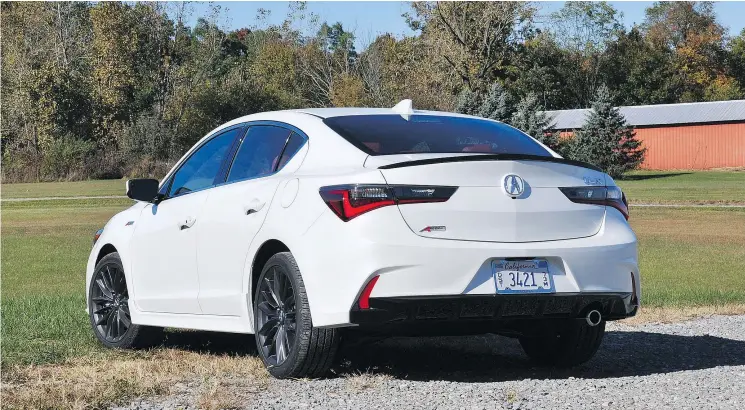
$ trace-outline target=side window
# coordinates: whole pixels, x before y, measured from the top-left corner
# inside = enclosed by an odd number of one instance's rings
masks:
[[[174,175],[169,194],[172,197],[207,188],[213,185],[214,180],[220,171],[220,167],[231,146],[233,141],[241,129],[237,128],[223,133],[213,138],[207,142],[191,155],[181,166]]]
[[[290,131],[280,127],[259,125],[250,127],[239,148],[228,175],[227,182],[231,182],[235,181],[264,176],[273,173],[280,159],[281,152],[288,138]]]
[[[278,164],[277,170],[281,169],[299,150],[303,145],[305,143],[305,139],[299,135],[293,132],[290,137],[285,147]]]

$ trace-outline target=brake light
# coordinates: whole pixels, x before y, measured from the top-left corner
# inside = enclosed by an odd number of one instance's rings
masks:
[[[610,206],[620,211],[627,221],[629,218],[629,214],[628,203],[624,194],[618,186],[610,186],[608,187],[567,187],[559,188],[572,202]]]
[[[382,207],[399,204],[442,202],[447,201],[457,189],[457,187],[388,185],[378,184],[363,184],[358,185],[343,185],[322,187],[319,192],[323,200],[336,215],[345,222],[365,213]]]

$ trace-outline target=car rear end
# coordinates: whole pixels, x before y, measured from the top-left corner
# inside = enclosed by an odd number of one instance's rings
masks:
[[[611,178],[592,166],[559,158],[532,138],[502,123],[480,119],[429,114],[406,116],[392,115],[335,116],[324,120],[330,128],[369,155],[364,168],[380,172],[369,181],[321,186],[318,197],[330,208],[306,234],[308,240],[322,242],[309,269],[320,274],[327,285],[313,311],[314,322],[321,326],[352,326],[390,334],[467,332],[472,333],[499,332],[526,335],[539,330],[535,325],[553,321],[582,320],[613,320],[635,315],[640,296],[636,238],[627,221],[629,215],[624,195]]]

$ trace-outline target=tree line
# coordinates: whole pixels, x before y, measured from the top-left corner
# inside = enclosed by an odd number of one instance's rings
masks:
[[[304,3],[291,3],[282,24],[267,24],[268,11],[258,10],[256,26],[226,31],[226,11],[215,5],[194,21],[188,3],[45,2],[33,3],[2,2],[2,72],[1,107],[2,177],[4,182],[162,175],[197,139],[220,124],[240,116],[267,110],[332,106],[392,106],[403,98],[413,98],[415,108],[465,112],[511,123],[567,155],[579,158],[594,155],[589,147],[599,134],[579,133],[569,145],[550,132],[551,124],[542,111],[592,107],[610,118],[596,123],[605,126],[615,142],[614,153],[627,150],[632,165],[640,149],[612,106],[745,99],[745,30],[733,36],[717,21],[711,2],[660,2],[647,9],[644,21],[627,30],[618,11],[606,2],[567,2],[558,12],[542,15],[539,4],[528,2],[415,2],[402,17],[416,34],[401,38],[386,33],[370,39],[358,51],[355,34],[338,23],[326,22],[306,10]]]

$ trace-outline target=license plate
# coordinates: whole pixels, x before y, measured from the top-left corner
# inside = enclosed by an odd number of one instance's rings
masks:
[[[492,262],[492,267],[496,288],[496,292],[500,294],[529,293],[554,293],[554,287],[553,281],[548,269],[548,265],[546,260],[537,259],[535,260],[520,260],[516,261],[498,260]]]

